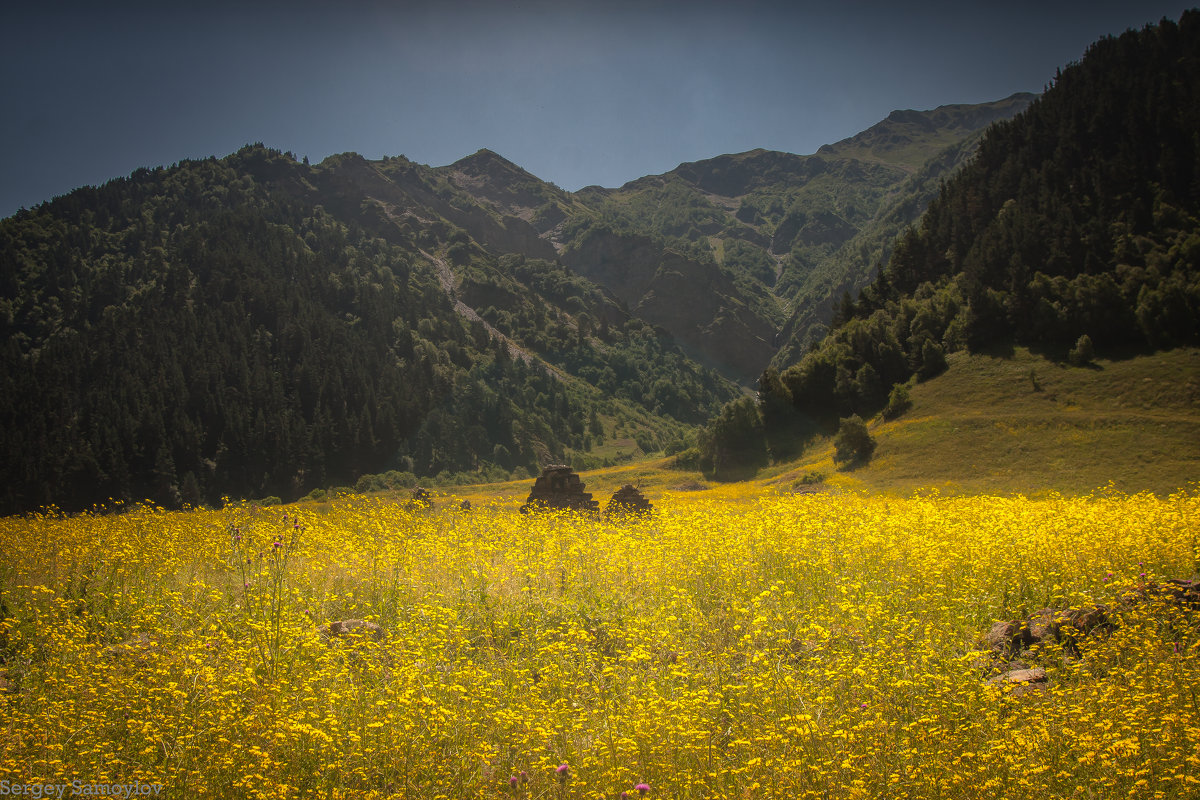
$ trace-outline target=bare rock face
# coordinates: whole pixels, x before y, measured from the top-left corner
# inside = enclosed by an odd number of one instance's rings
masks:
[[[604,511],[608,516],[631,515],[643,515],[652,512],[652,506],[637,488],[630,484],[626,484],[614,493]]]
[[[544,468],[542,474],[537,478],[525,504],[519,509],[523,514],[535,509],[563,509],[599,512],[599,503],[592,499],[592,494],[583,491],[585,485],[568,465],[552,465]]]
[[[318,628],[318,634],[322,641],[327,643],[336,638],[340,638],[349,641],[361,641],[369,639],[377,642],[382,640],[385,635],[383,628],[376,623],[361,619],[350,619],[331,622]]]

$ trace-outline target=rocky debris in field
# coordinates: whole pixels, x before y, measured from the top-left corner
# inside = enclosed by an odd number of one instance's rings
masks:
[[[1046,669],[1039,667],[1033,668],[1025,668],[1009,670],[989,680],[989,684],[995,685],[999,685],[1007,683],[1020,683],[1024,682],[1035,683],[1045,683],[1047,679]]]
[[[991,686],[1006,689],[1010,696],[1019,696],[1043,689],[1048,685],[1048,677],[1045,669],[1040,667],[1032,668],[1010,669],[992,678],[987,682]]]
[[[996,621],[980,641],[981,649],[991,655],[983,661],[991,670],[1001,672],[987,682],[994,686],[1014,684],[1044,686],[1048,679],[1043,668],[1029,668],[1018,662],[1006,662],[1010,657],[1039,645],[1058,642],[1069,655],[1080,657],[1080,647],[1091,637],[1114,630],[1117,626],[1109,606],[1097,604],[1060,610],[1044,608],[1024,619]],[[1200,581],[1172,579],[1159,583],[1149,583],[1123,595],[1117,602],[1118,606],[1129,607],[1150,600],[1185,605],[1200,610]]]
[[[335,638],[346,638],[346,640],[360,640],[369,638],[377,642],[382,640],[385,635],[383,628],[376,623],[362,619],[348,619],[329,623],[318,627],[318,634],[321,640],[328,643]]]
[[[1023,620],[997,621],[980,642],[984,648],[1005,655],[1018,653],[1035,645],[1053,641],[1062,643],[1068,650],[1077,655],[1079,641],[1099,630],[1111,630],[1113,626],[1110,621],[1108,608],[1104,604],[1058,611],[1048,608],[1041,609]]]
[[[592,498],[592,494],[583,491],[585,486],[571,468],[565,465],[552,465],[544,468],[542,473],[536,480],[525,503],[520,509],[523,514],[535,509],[560,509],[599,512],[599,503]]]
[[[1160,584],[1149,584],[1140,593],[1145,596],[1161,598],[1165,600],[1189,606],[1195,609],[1200,609],[1200,580],[1170,579]]]
[[[641,515],[648,514],[653,510],[651,504],[639,490],[631,484],[626,484],[616,491],[605,508],[605,513],[609,516],[628,515],[632,514]]]

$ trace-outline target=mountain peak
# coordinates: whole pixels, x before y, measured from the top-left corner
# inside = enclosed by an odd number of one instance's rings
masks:
[[[449,169],[475,175],[498,170],[528,174],[523,168],[488,148],[482,148],[472,154],[452,163],[448,168]]]

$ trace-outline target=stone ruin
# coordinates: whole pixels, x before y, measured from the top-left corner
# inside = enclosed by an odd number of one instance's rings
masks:
[[[583,491],[585,486],[571,468],[565,465],[552,465],[544,468],[542,473],[536,480],[525,503],[519,510],[524,514],[533,509],[561,509],[599,512],[599,503],[592,498],[592,494]]]
[[[651,504],[637,488],[630,484],[624,484],[612,497],[606,507],[605,512],[608,516],[630,515],[642,515],[650,513],[652,509]]]

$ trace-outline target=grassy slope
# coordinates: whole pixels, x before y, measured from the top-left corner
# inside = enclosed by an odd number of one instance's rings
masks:
[[[1120,491],[1167,494],[1200,479],[1200,349],[1186,348],[1116,360],[1099,360],[1090,368],[1071,368],[1020,348],[1009,357],[953,354],[947,373],[912,389],[913,408],[897,420],[870,423],[878,448],[870,465],[845,473],[835,470],[830,439],[816,440],[798,461],[764,470],[753,484],[707,484],[699,474],[667,469],[671,459],[650,460],[581,473],[587,488],[603,506],[614,490],[624,483],[638,484],[652,502],[667,492],[690,491],[681,487],[707,485],[709,493],[734,499],[754,494],[753,488],[792,491],[803,476],[816,472],[825,475],[824,489],[909,494],[918,489],[935,488],[944,493],[1039,495],[1054,491],[1070,495],[1086,494],[1111,483]],[[486,503],[521,504],[532,482],[526,481],[448,489],[447,494]],[[1033,388],[1031,369],[1041,390]]]
[[[834,487],[905,493],[927,486],[949,492],[1038,494],[1050,491],[1081,495],[1112,482],[1119,491],[1168,493],[1200,478],[1200,349],[1183,349],[1116,360],[1099,360],[1091,368],[1070,368],[1021,349],[1007,357],[955,354],[948,372],[913,389],[913,408],[896,421],[871,423],[878,446],[871,464],[848,473],[834,473],[829,442],[813,445],[802,460],[767,480],[786,485],[808,471],[825,471]],[[1031,369],[1041,389],[1033,388]]]

